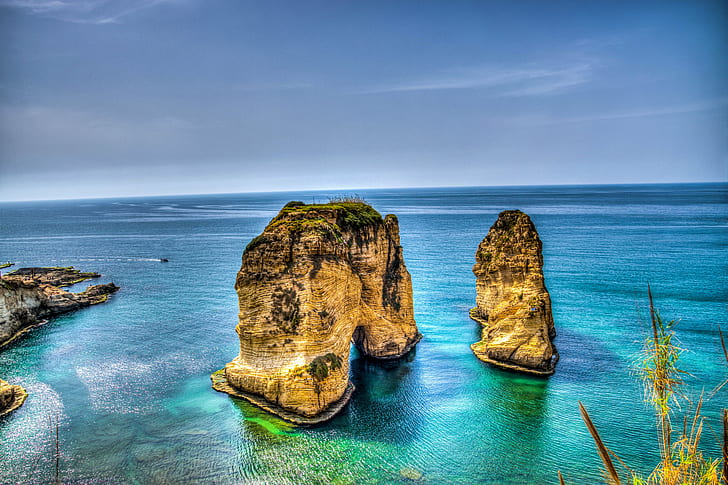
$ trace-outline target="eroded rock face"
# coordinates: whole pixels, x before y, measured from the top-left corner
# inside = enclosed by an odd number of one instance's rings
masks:
[[[8,275],[4,275],[0,280],[0,346],[8,342],[25,329],[38,323],[44,319],[106,301],[108,296],[119,289],[114,283],[89,286],[85,291],[78,293],[71,293],[51,284],[44,283],[50,278],[62,285],[68,284],[99,276],[95,273],[81,273],[72,268],[32,268],[38,272],[22,269]]]
[[[226,383],[250,400],[293,421],[320,416],[331,417],[324,412],[340,409],[348,398],[352,387],[348,380],[350,344],[352,340],[365,355],[381,359],[393,359],[405,355],[421,338],[413,317],[411,279],[403,260],[397,218],[391,214],[384,218],[370,206],[359,202],[347,202],[311,205],[291,201],[246,248],[236,282],[239,299],[239,323],[236,328],[240,341],[240,354],[223,370]],[[214,388],[235,394],[218,382]]]
[[[482,340],[472,345],[472,350],[480,359],[490,363],[515,370],[545,375],[553,373],[559,355],[550,341],[555,336],[550,297],[544,283],[543,269],[542,244],[535,227],[527,214],[517,210],[503,211],[478,247],[473,271],[476,276],[477,306],[471,310],[471,317],[483,325]]]

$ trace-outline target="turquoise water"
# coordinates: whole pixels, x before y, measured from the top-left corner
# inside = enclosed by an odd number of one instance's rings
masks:
[[[348,407],[331,422],[313,427],[296,427],[210,388],[209,374],[236,356],[236,296],[233,285],[244,247],[287,200],[321,201],[337,192],[216,195],[0,204],[0,262],[15,261],[20,265],[70,265],[100,273],[123,288],[108,303],[60,317],[0,351],[0,376],[26,387],[31,395],[20,410],[0,420],[0,483],[42,483],[55,479],[55,418],[59,418],[61,480],[78,483],[166,483],[375,484],[414,483],[399,472],[410,467],[424,474],[420,483],[553,484],[560,469],[571,483],[594,483],[598,476],[596,450],[579,416],[577,400],[584,402],[609,445],[632,467],[647,472],[656,462],[652,418],[631,369],[645,331],[646,283],[651,282],[658,307],[666,317],[683,319],[677,327],[693,389],[709,391],[727,375],[716,328],[728,329],[728,184],[477,188],[358,191],[381,212],[398,214],[406,262],[413,278],[416,319],[424,338],[415,351],[400,362],[381,364],[352,356],[352,378],[358,389]],[[551,293],[561,359],[555,375],[547,379],[527,377],[495,369],[475,359],[468,346],[479,338],[479,327],[467,317],[475,298],[473,266],[475,248],[502,209],[518,208],[531,215],[544,241],[545,279]],[[705,450],[718,456],[718,410],[728,402],[728,387],[706,403]]]

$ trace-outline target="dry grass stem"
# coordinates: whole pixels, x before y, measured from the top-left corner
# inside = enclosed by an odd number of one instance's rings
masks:
[[[677,345],[673,328],[675,321],[665,322],[655,308],[651,289],[648,284],[648,293],[651,328],[651,336],[646,338],[640,363],[640,371],[644,385],[647,400],[654,409],[657,426],[657,445],[660,455],[660,462],[647,478],[643,478],[628,467],[619,457],[606,447],[583,404],[579,402],[580,412],[589,432],[595,441],[599,455],[606,469],[605,478],[607,484],[620,484],[620,479],[610,455],[614,457],[630,476],[632,485],[728,485],[728,409],[722,412],[723,437],[722,458],[712,460],[704,456],[699,446],[703,433],[704,418],[701,413],[704,401],[702,395],[698,400],[691,415],[685,414],[682,418],[682,429],[678,432],[673,428],[671,419],[684,401],[691,408],[691,402],[681,391],[686,373],[677,366],[682,349]],[[719,329],[721,347],[728,363],[728,350],[722,333]],[[715,395],[728,381],[715,388],[709,397]],[[564,483],[560,473],[560,483]]]
[[[600,457],[606,468],[608,483],[616,485],[622,485],[618,474],[610,457],[610,452],[602,440],[587,411],[583,404],[579,401],[580,412],[589,432],[594,440]]]

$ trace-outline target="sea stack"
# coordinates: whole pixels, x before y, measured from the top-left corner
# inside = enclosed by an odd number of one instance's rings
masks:
[[[0,378],[0,416],[10,413],[20,407],[24,402],[27,397],[27,392],[20,386],[16,385],[12,385]]]
[[[470,346],[476,356],[483,361],[508,369],[540,375],[552,375],[559,355],[551,341],[555,336],[550,297],[544,283],[543,268],[542,243],[534,225],[529,216],[519,210],[508,210],[499,214],[498,218],[478,247],[473,271],[476,277],[476,307],[470,311],[471,317],[482,325],[482,340]]]
[[[379,359],[396,359],[408,353],[421,338],[414,320],[411,279],[404,263],[397,218],[393,215],[382,216],[370,206],[358,200],[344,200],[321,204],[306,204],[297,201],[289,202],[258,236],[249,243],[244,252],[236,283],[239,300],[239,322],[236,329],[240,342],[240,354],[222,370],[213,375],[213,388],[243,398],[290,421],[298,423],[315,423],[331,418],[346,404],[354,388],[349,381],[349,354],[352,341],[364,355]]]

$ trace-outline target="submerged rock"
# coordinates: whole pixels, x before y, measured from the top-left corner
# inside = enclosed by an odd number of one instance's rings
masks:
[[[213,387],[248,400],[293,422],[317,422],[330,418],[346,404],[353,389],[348,377],[350,344],[352,340],[363,354],[378,359],[396,359],[410,351],[421,338],[413,317],[412,289],[410,276],[404,264],[397,218],[391,214],[384,218],[370,206],[361,202],[337,202],[309,205],[295,201],[287,204],[258,237],[254,238],[245,250],[236,283],[239,300],[239,323],[236,328],[240,341],[240,354],[220,372],[213,375]]]
[[[423,474],[419,471],[411,467],[405,467],[399,470],[400,476],[409,480],[415,481],[419,481],[423,478]]]
[[[535,227],[527,214],[517,210],[503,211],[478,247],[473,271],[476,276],[476,307],[470,311],[471,317],[483,325],[482,340],[470,346],[476,356],[485,362],[518,371],[544,375],[552,374],[559,356],[551,341],[555,334],[550,297],[544,282],[542,244]]]
[[[20,386],[16,385],[12,385],[0,378],[0,417],[11,412],[20,407],[24,402],[27,397],[27,392]]]
[[[80,281],[99,276],[97,273],[82,273],[70,267],[68,268],[23,268],[0,278],[0,346],[9,342],[29,328],[48,318],[106,301],[108,296],[120,289],[113,283],[89,286],[84,292],[72,293],[60,288]]]

